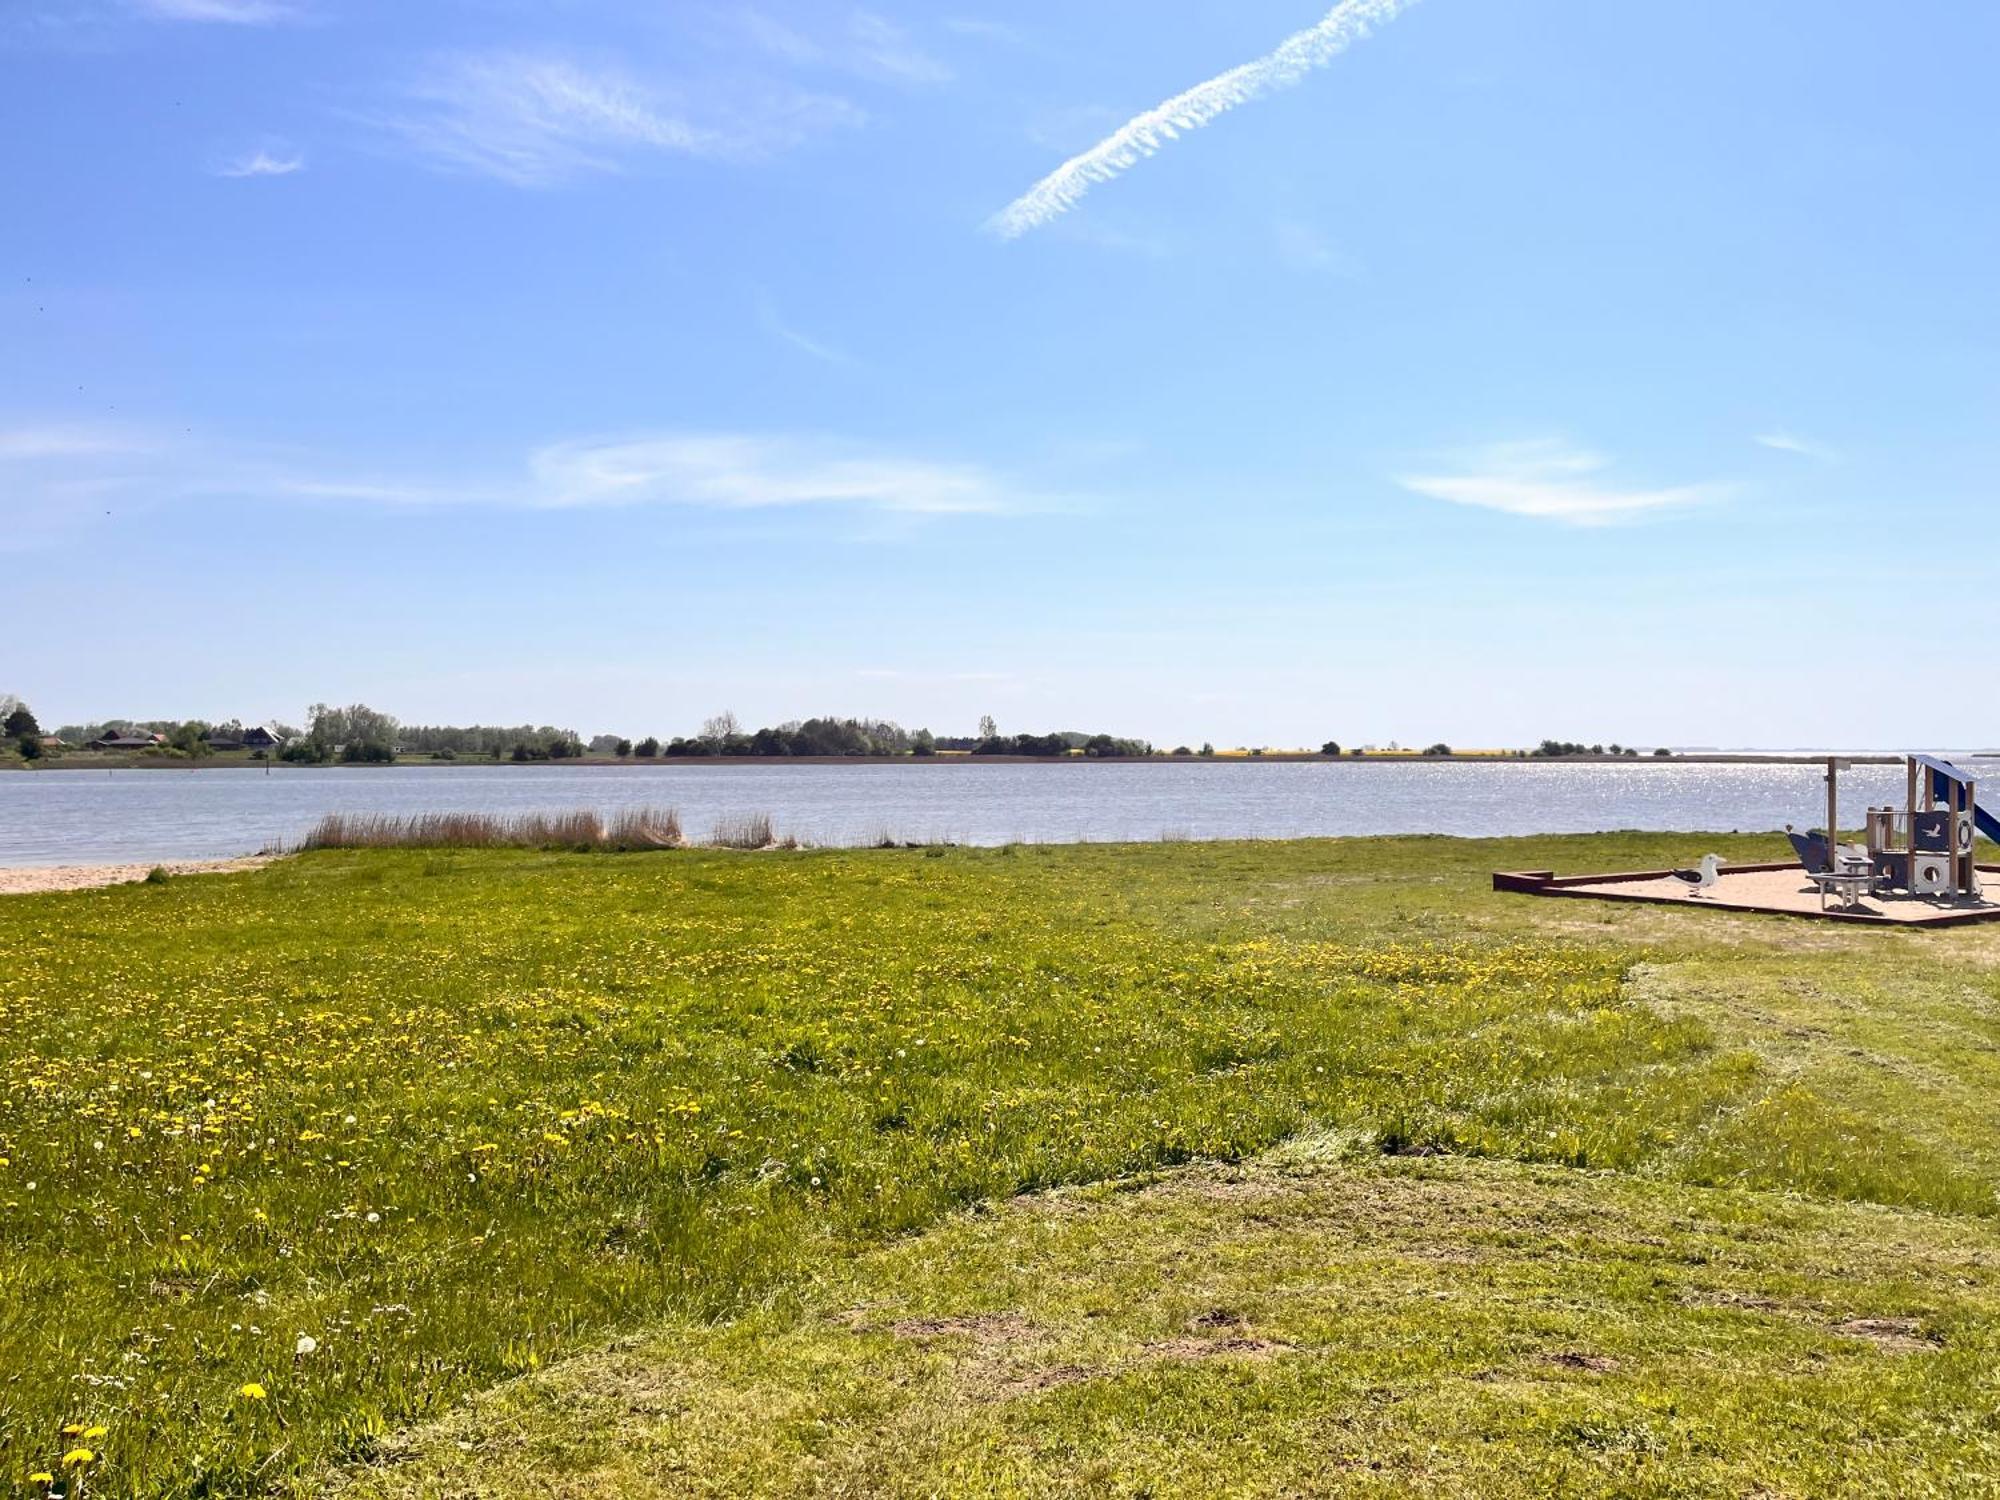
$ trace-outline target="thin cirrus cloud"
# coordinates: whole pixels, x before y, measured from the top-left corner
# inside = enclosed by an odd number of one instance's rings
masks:
[[[531,509],[679,506],[738,511],[809,507],[841,507],[913,515],[993,515],[1048,508],[1053,502],[979,465],[914,458],[835,439],[783,434],[672,432],[620,438],[564,441],[543,446],[528,455],[525,476],[468,486],[379,478],[290,477],[278,486],[296,497],[420,505],[479,504]]]
[[[987,228],[1004,239],[1014,239],[1054,221],[1081,202],[1094,186],[1111,181],[1185,133],[1206,126],[1224,114],[1278,90],[1295,85],[1407,10],[1416,0],[1342,0],[1316,25],[1290,36],[1273,51],[1181,93],[1131,119],[1089,149],[1067,161],[990,219]]]
[[[1771,450],[1826,462],[1837,462],[1839,458],[1837,451],[1826,445],[1785,431],[1780,430],[1757,434],[1753,440],[1759,445]]]
[[[1633,488],[1616,485],[1604,475],[1611,463],[1600,455],[1551,440],[1495,445],[1475,455],[1457,473],[1399,476],[1396,482],[1407,491],[1434,500],[1577,527],[1600,527],[1631,522],[1657,513],[1681,510],[1727,498],[1728,487],[1712,483],[1659,488]]]
[[[789,323],[768,294],[760,294],[755,305],[758,324],[768,335],[826,364],[849,367],[858,363],[847,353],[800,330]]]
[[[519,465],[488,478],[440,480],[430,473],[360,472],[309,454],[281,453],[134,427],[52,423],[0,426],[0,494],[6,494],[10,527],[0,529],[0,552],[50,543],[101,517],[206,500],[296,500],[393,507],[565,510],[596,508],[681,507],[740,512],[812,508],[884,513],[908,517],[988,516],[1054,510],[1064,503],[982,465],[906,455],[836,438],[774,433],[672,432],[552,443],[534,450]]]
[[[842,19],[809,32],[778,20],[761,10],[747,7],[735,13],[734,21],[739,33],[763,51],[793,66],[831,70],[862,77],[909,84],[939,84],[952,80],[952,68],[920,47],[905,29],[877,13],[863,9],[851,11]]]
[[[215,175],[226,178],[245,179],[288,176],[303,170],[306,164],[303,154],[277,149],[260,148],[223,162],[214,169]]]
[[[796,145],[816,134],[860,122],[860,111],[845,100],[772,86],[733,88],[728,101],[700,107],[612,67],[591,66],[556,55],[502,52],[444,58],[408,90],[400,107],[373,121],[421,161],[440,170],[492,177],[519,187],[545,187],[584,176],[622,172],[643,156],[661,154],[715,160],[758,158]]]
[[[31,421],[0,427],[0,491],[8,524],[0,527],[0,552],[23,550],[57,540],[90,521],[136,509],[146,509],[181,497],[186,454],[183,444],[134,426],[58,421]]]
[[[281,0],[131,0],[134,9],[141,15],[160,20],[243,25],[268,25],[304,18],[305,12],[302,6]]]
[[[790,436],[688,433],[620,440],[559,443],[537,451],[531,460],[532,504],[556,507],[651,504],[680,504],[732,510],[838,505],[918,515],[993,514],[1024,508],[1029,498],[980,466],[937,462],[869,451],[838,441]]]

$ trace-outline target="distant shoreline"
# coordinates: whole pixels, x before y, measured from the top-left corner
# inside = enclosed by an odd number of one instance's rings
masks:
[[[73,753],[34,764],[10,763],[1,768],[21,772],[120,770],[149,771],[239,770],[244,772],[327,770],[361,773],[391,769],[642,769],[669,766],[679,769],[800,766],[931,767],[1036,766],[1054,769],[1103,765],[1243,767],[1270,764],[1311,764],[1357,766],[1455,765],[1664,767],[1694,765],[1820,765],[1829,757],[1825,752],[1702,752],[1671,755],[1546,757],[1487,754],[1436,756],[1391,751],[1359,756],[1272,752],[1263,755],[1051,757],[951,754],[926,757],[764,756],[718,756],[623,758],[593,756],[521,762],[472,756],[436,761],[427,754],[413,754],[388,765],[332,762],[316,764],[250,760],[231,753],[196,759]],[[1892,762],[1901,756],[1887,752],[1846,752],[1839,758],[1859,764]]]

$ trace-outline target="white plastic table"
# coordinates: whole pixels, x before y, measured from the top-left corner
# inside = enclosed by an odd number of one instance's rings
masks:
[[[1842,870],[1837,872],[1817,872],[1810,876],[1818,888],[1822,911],[1827,910],[1830,898],[1838,898],[1842,906],[1850,909],[1860,906],[1863,898],[1872,890],[1874,879],[1872,870]]]

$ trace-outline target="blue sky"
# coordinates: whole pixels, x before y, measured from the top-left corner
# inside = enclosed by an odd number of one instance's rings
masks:
[[[753,723],[853,711],[964,733],[985,712],[1009,729],[1104,728],[1170,743],[1531,742],[1545,734],[1654,744],[1956,743],[2000,739],[1995,474],[2000,200],[1992,190],[2000,11],[1941,0],[1890,11],[1854,0],[1281,0],[1076,4],[612,3],[608,0],[11,0],[0,21],[0,562],[9,617],[0,680],[54,722],[109,714],[298,719],[309,700],[364,700],[413,721],[559,721],[589,732],[685,732],[722,707]],[[1189,89],[1170,135],[1146,115]]]

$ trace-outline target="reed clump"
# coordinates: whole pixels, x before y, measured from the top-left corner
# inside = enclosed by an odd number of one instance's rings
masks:
[[[755,813],[719,819],[715,824],[707,842],[713,848],[740,850],[762,850],[770,848],[776,843],[771,819],[767,814]]]
[[[592,809],[526,813],[509,816],[464,812],[403,815],[334,813],[324,815],[297,846],[300,850],[386,848],[517,848],[616,851],[662,850],[681,847],[685,842],[678,813],[675,809],[635,808],[616,812],[608,821]]]

